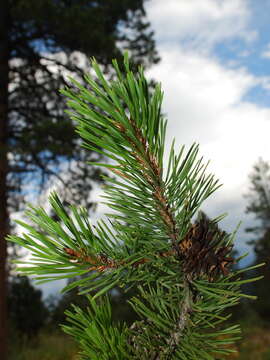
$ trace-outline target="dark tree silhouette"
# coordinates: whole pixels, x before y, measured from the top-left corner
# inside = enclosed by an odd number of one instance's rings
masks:
[[[246,196],[248,200],[248,204],[246,210],[247,213],[253,214],[257,222],[255,225],[246,229],[253,237],[248,243],[254,246],[254,251],[256,256],[255,263],[260,263],[264,262],[266,264],[264,267],[257,270],[258,275],[264,275],[264,278],[260,281],[253,284],[254,290],[258,298],[254,306],[257,312],[262,316],[264,320],[270,319],[270,307],[269,303],[270,281],[270,274],[269,270],[270,262],[270,166],[267,162],[260,158],[256,163],[250,176],[250,188],[249,192]]]
[[[8,286],[8,316],[12,329],[16,331],[17,335],[21,337],[25,337],[29,338],[36,335],[41,328],[45,323],[48,317],[48,310],[42,300],[42,294],[41,290],[37,289],[32,285],[27,277],[14,277]]]

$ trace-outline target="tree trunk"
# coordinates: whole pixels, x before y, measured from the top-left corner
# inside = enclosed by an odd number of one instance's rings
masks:
[[[0,348],[1,360],[7,360],[7,317],[6,294],[7,275],[6,272],[6,253],[7,255],[5,236],[7,235],[8,225],[7,196],[7,136],[8,108],[8,63],[9,55],[8,32],[8,0],[2,0],[0,8]]]

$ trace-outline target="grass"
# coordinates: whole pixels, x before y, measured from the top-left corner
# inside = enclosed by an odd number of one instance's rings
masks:
[[[265,322],[260,318],[255,314],[257,313],[250,311],[252,312],[247,313],[246,316],[239,321],[242,331],[242,339],[235,344],[234,348],[236,352],[225,359],[232,360],[236,359],[239,360],[270,360],[270,327],[269,322]]]
[[[254,327],[244,330],[243,331],[243,339],[235,347],[236,353],[231,355],[228,359],[248,360],[270,360],[270,328],[264,328]]]
[[[79,358],[77,354],[78,350],[77,346],[74,342],[71,337],[68,336],[57,330],[55,330],[50,332],[46,331],[40,333],[37,338],[31,341],[24,341],[21,339],[17,340],[17,343],[13,344],[10,348],[9,360],[78,360]]]

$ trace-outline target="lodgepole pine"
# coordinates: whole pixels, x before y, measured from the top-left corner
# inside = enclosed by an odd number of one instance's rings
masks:
[[[18,221],[27,231],[23,236],[12,236],[8,238],[32,252],[32,261],[20,262],[19,272],[34,276],[39,283],[56,279],[84,276],[66,286],[63,291],[78,287],[81,294],[88,297],[89,306],[86,310],[75,306],[67,312],[67,323],[62,329],[76,338],[80,345],[82,359],[155,359],[208,360],[221,358],[233,352],[231,345],[239,337],[240,329],[238,325],[223,324],[229,317],[227,309],[239,303],[241,297],[255,298],[241,293],[241,284],[259,279],[241,280],[241,273],[245,270],[233,270],[232,265],[234,261],[231,254],[235,235],[221,231],[217,225],[223,216],[210,221],[199,215],[198,220],[193,222],[194,215],[199,213],[201,205],[220,185],[213,175],[207,173],[207,167],[198,156],[198,145],[194,144],[187,152],[182,146],[179,154],[175,154],[174,143],[170,147],[168,162],[163,161],[167,126],[161,111],[163,93],[159,84],[151,93],[141,67],[134,74],[130,68],[127,54],[123,65],[113,61],[117,79],[108,83],[96,61],[92,59],[92,68],[97,76],[86,75],[87,88],[71,78],[71,86],[61,92],[68,98],[69,114],[78,124],[77,130],[84,141],[84,147],[109,157],[110,162],[102,164],[92,163],[88,166],[103,166],[116,176],[106,178],[107,187],[104,197],[109,207],[114,210],[94,226],[89,221],[87,211],[83,208],[70,207],[70,213],[66,210],[56,193],[52,193],[49,200],[57,218],[52,218],[41,208],[31,207],[27,213],[34,226]],[[131,298],[130,305],[142,319],[129,326],[112,322],[109,292],[116,284],[127,290],[135,286],[139,294]]]

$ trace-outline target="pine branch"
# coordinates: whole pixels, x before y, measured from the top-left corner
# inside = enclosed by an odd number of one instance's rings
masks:
[[[168,235],[172,241],[172,244],[179,257],[181,256],[179,251],[179,247],[177,243],[179,231],[177,230],[175,218],[168,200],[164,193],[165,185],[162,178],[163,169],[158,166],[157,160],[155,156],[150,152],[149,147],[146,140],[143,136],[141,130],[138,128],[133,120],[129,120],[134,131],[134,133],[139,143],[141,144],[142,150],[129,138],[127,138],[134,150],[133,155],[138,162],[141,166],[141,171],[145,179],[152,188],[153,188],[152,195],[155,200],[157,208],[162,218],[164,223],[167,228]],[[124,132],[126,131],[120,130]]]
[[[231,353],[227,346],[235,341],[240,330],[238,326],[219,327],[228,318],[222,314],[228,308],[236,305],[241,297],[255,298],[249,295],[242,294],[240,288],[242,284],[260,279],[241,280],[243,270],[233,271],[232,249],[235,233],[228,234],[218,228],[217,224],[221,217],[211,220],[201,216],[193,223],[193,218],[202,204],[219,186],[213,175],[206,173],[207,168],[198,157],[198,146],[194,143],[184,156],[184,146],[176,156],[173,143],[170,150],[167,172],[163,168],[166,131],[166,122],[161,114],[162,94],[159,84],[151,95],[141,67],[135,75],[130,69],[127,56],[125,56],[123,73],[117,63],[113,62],[117,80],[108,83],[94,59],[91,63],[98,79],[85,75],[89,90],[71,78],[72,87],[61,92],[69,98],[68,104],[71,108],[70,117],[78,123],[78,131],[84,141],[84,147],[97,152],[111,159],[111,163],[90,163],[95,166],[103,166],[118,177],[106,177],[105,199],[107,204],[116,212],[108,214],[107,222],[100,220],[95,227],[90,224],[86,210],[71,207],[68,213],[56,194],[51,194],[50,203],[58,218],[51,219],[42,208],[32,208],[27,214],[36,226],[18,222],[29,232],[20,237],[14,236],[9,239],[30,250],[33,257],[31,263],[19,268],[22,273],[35,276],[39,282],[85,275],[69,285],[64,290],[79,287],[81,294],[92,292],[96,294],[90,300],[90,309],[88,314],[76,308],[74,313],[67,313],[72,326],[66,329],[69,333],[84,340],[83,349],[85,356],[102,359],[151,359],[210,360]],[[128,301],[142,320],[133,324],[129,329],[116,327],[112,324],[108,300],[99,307],[94,300],[111,290],[116,284],[125,288],[138,287],[139,294]],[[102,331],[109,344],[100,339]]]
[[[179,247],[177,244],[178,236],[179,232],[176,226],[174,215],[169,202],[164,192],[165,186],[162,176],[163,170],[158,164],[158,160],[154,154],[150,149],[147,139],[143,135],[141,130],[133,119],[128,118],[128,121],[133,133],[133,138],[128,135],[128,130],[124,125],[119,122],[114,121],[113,124],[123,135],[132,150],[131,154],[140,166],[140,171],[146,182],[148,183],[152,190],[152,195],[155,201],[157,209],[160,214],[167,229],[168,235],[171,238],[173,246],[179,257],[180,257]],[[119,168],[110,168],[115,174],[125,179],[130,179],[129,175],[121,171],[121,164]],[[120,112],[117,108],[116,111]]]

